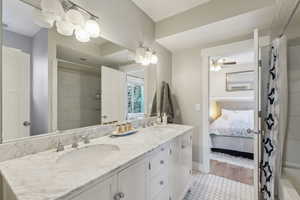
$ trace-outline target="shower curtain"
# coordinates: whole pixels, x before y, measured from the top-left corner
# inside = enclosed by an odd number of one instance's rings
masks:
[[[275,39],[272,43],[270,59],[267,91],[267,99],[264,129],[265,133],[263,137],[263,153],[261,165],[262,172],[261,177],[261,186],[263,198],[265,200],[274,200],[277,193],[278,180],[281,175],[283,146],[285,141],[288,105],[288,94],[287,71],[287,40],[285,35],[280,38]]]

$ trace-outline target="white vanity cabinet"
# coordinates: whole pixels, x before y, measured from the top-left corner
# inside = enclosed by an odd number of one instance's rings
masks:
[[[147,200],[148,186],[148,165],[147,160],[143,160],[125,169],[118,174],[118,192],[116,195],[114,200],[122,199],[123,200]]]
[[[150,153],[143,158],[124,169],[122,169],[110,178],[102,182],[76,197],[70,200],[181,200],[186,192],[191,181],[192,159],[192,132],[187,133],[174,139],[168,143],[161,146]]]
[[[180,172],[178,175],[178,179],[179,189],[178,188],[179,194],[180,192],[179,198],[183,197],[184,193],[188,190],[192,176],[192,134],[190,133],[183,136],[180,141],[180,144],[179,149],[180,147],[179,154],[179,162],[178,166],[181,168],[177,171],[181,171]]]
[[[80,194],[74,198],[71,199],[73,200],[113,200],[115,195],[117,191],[116,184],[116,176],[114,176],[110,178],[90,188],[86,191]]]
[[[192,177],[192,132],[188,132],[188,133],[178,138],[171,142],[170,146],[169,167],[169,174],[168,172],[169,180],[169,200],[181,200],[184,196],[188,189],[189,189]]]

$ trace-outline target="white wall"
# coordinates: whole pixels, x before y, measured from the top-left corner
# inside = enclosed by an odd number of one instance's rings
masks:
[[[221,98],[240,97],[245,97],[250,98],[254,96],[254,92],[252,91],[232,91],[230,92],[226,91],[226,73],[237,72],[253,70],[253,66],[244,66],[242,67],[234,66],[231,68],[224,68],[220,71],[216,72],[210,72],[210,87],[209,91],[210,93],[210,97],[216,99]]]
[[[175,122],[195,126],[194,136],[193,143],[193,160],[197,162],[202,163],[201,157],[202,155],[202,143],[200,142],[202,137],[202,123],[201,112],[195,110],[195,104],[202,104],[201,85],[201,49],[195,48],[174,53],[173,56],[172,79],[172,86],[176,108],[175,110],[176,118]]]

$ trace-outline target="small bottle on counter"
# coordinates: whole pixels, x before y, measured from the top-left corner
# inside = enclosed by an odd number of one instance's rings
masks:
[[[121,131],[122,133],[126,132],[126,128],[127,130],[126,125],[127,124],[122,124],[121,127]]]
[[[156,120],[156,124],[158,124],[158,125],[162,123],[161,117],[159,115]]]
[[[167,125],[168,123],[168,118],[166,114],[167,113],[164,113],[162,119],[162,121],[163,125]]]
[[[121,133],[122,129],[121,131],[121,125],[117,125],[116,128],[116,133]]]
[[[132,130],[132,126],[131,123],[127,123],[126,126],[127,131],[131,131]]]

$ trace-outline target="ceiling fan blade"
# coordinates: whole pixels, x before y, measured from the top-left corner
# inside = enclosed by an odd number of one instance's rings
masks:
[[[234,61],[232,62],[225,62],[221,64],[223,65],[234,65],[238,63]]]

